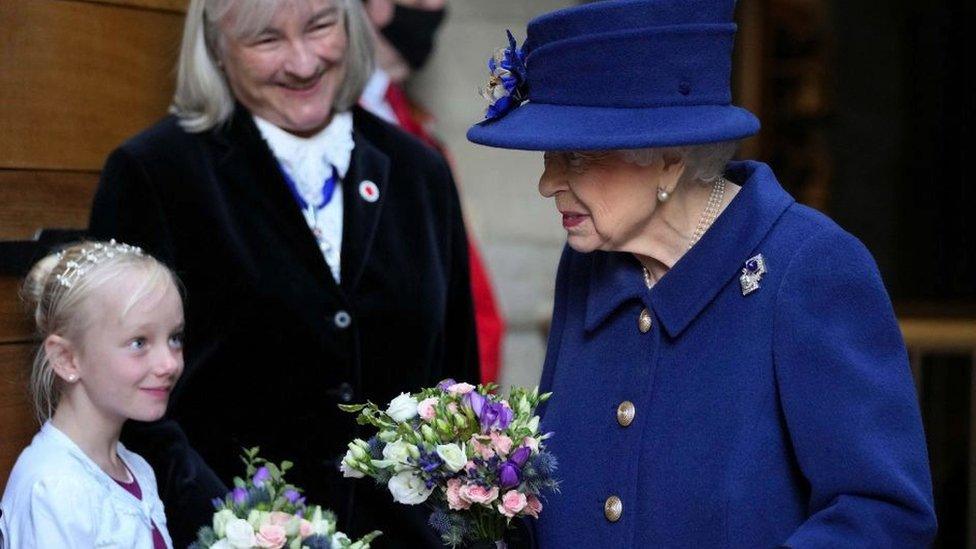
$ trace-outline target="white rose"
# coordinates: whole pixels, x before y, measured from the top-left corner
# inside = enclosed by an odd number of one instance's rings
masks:
[[[433,488],[427,488],[424,482],[419,476],[412,472],[404,471],[392,477],[388,483],[388,487],[395,501],[404,504],[413,505],[425,502],[433,491]]]
[[[209,549],[235,549],[233,545],[232,545],[225,539],[220,539],[215,543],[210,546],[209,545]]]
[[[226,539],[231,546],[238,549],[249,549],[253,547],[258,543],[252,526],[244,519],[235,518],[226,524]]]
[[[436,445],[436,453],[444,462],[445,466],[452,472],[458,472],[467,464],[467,457],[465,451],[457,444],[453,444]]]
[[[418,412],[418,401],[407,393],[402,393],[390,402],[386,412],[391,418],[398,422],[405,422],[415,417]]]
[[[213,518],[213,529],[218,538],[224,538],[226,531],[226,526],[229,521],[237,518],[235,514],[229,510],[225,509],[216,513]]]

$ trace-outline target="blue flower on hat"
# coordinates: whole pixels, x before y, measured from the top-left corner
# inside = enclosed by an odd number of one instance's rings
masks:
[[[485,115],[486,119],[491,120],[500,118],[524,102],[528,96],[528,85],[524,51],[517,47],[516,41],[510,31],[506,31],[510,47],[498,49],[494,55],[488,60],[489,78],[487,85],[481,90],[481,94],[489,103]]]

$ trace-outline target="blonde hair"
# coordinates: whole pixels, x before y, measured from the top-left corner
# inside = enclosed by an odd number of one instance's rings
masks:
[[[138,249],[113,243],[101,242],[81,242],[70,245],[58,253],[49,255],[37,262],[30,270],[23,285],[21,295],[33,317],[37,335],[41,341],[31,365],[29,387],[36,418],[41,424],[52,416],[60,398],[63,387],[50,364],[43,342],[48,336],[55,335],[77,340],[86,327],[88,319],[83,314],[83,305],[96,290],[125,272],[135,269],[141,270],[146,277],[126,303],[121,316],[126,315],[133,305],[166,284],[171,284],[180,291],[181,286],[177,277],[168,267]]]
[[[177,70],[177,83],[170,112],[178,117],[184,130],[193,133],[204,132],[228,120],[235,109],[235,99],[218,63],[222,42],[219,23],[233,7],[237,11],[232,32],[237,36],[256,36],[273,17],[277,9],[284,3],[310,0],[191,0],[187,10]],[[338,111],[345,111],[355,105],[374,69],[374,56],[372,38],[361,0],[332,0],[340,10],[348,42],[346,57],[346,74],[335,98],[333,108]]]

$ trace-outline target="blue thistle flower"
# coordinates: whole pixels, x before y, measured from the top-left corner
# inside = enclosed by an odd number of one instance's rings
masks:
[[[382,449],[386,445],[375,436],[367,441],[369,449],[369,454],[372,459],[383,459]]]
[[[558,467],[558,463],[557,459],[553,454],[546,452],[540,452],[530,458],[529,463],[537,474],[548,477],[555,473]]]
[[[331,541],[329,537],[322,535],[314,535],[306,538],[302,541],[302,546],[308,549],[331,549],[332,547]]]

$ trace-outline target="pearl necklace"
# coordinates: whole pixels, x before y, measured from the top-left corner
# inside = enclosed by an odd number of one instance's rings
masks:
[[[727,180],[720,176],[714,183],[707,203],[688,247],[690,249],[697,243],[702,236],[710,227],[714,221],[723,202],[726,188]]]
[[[699,220],[698,224],[689,244],[688,249],[690,250],[700,239],[713,223],[723,202],[726,189],[727,181],[724,177],[719,177],[713,184],[706,206]],[[647,288],[651,289],[654,283],[651,278],[649,271],[646,267],[642,267],[644,281]]]

